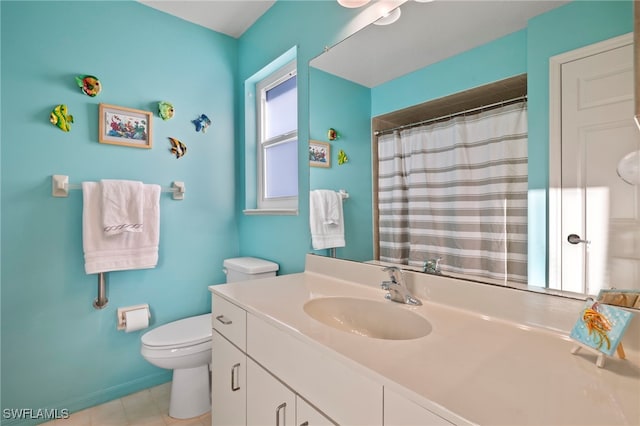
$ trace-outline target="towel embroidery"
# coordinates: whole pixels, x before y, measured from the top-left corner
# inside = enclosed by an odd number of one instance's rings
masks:
[[[118,231],[123,232],[121,231],[125,231],[136,230],[141,231],[143,227],[143,224],[138,223],[140,224],[124,224],[109,226],[105,226],[103,230],[106,233]]]

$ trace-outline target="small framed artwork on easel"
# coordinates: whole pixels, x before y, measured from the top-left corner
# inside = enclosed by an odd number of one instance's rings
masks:
[[[573,354],[577,354],[581,348],[586,348],[598,353],[596,364],[600,368],[604,366],[604,355],[611,356],[617,353],[619,358],[625,359],[625,355],[621,340],[633,316],[632,313],[624,309],[597,302],[592,299],[588,299],[581,313],[569,336],[578,343],[571,351]]]

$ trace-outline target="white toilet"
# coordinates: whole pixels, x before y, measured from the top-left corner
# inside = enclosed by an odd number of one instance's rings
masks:
[[[211,340],[212,330],[211,313],[173,321],[158,327],[144,334],[141,339],[141,354],[150,363],[159,367],[173,370],[169,415],[174,418],[183,419],[199,416],[209,411],[211,407],[209,365],[211,361]],[[275,263],[252,257],[240,257],[224,260],[224,271],[227,277],[226,282],[241,281],[275,276],[279,266]]]

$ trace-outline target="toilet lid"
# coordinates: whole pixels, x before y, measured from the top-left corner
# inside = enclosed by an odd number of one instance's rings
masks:
[[[205,314],[171,322],[158,327],[146,333],[142,336],[141,340],[144,345],[157,347],[168,346],[182,346],[196,344],[211,340],[212,332],[211,314]]]

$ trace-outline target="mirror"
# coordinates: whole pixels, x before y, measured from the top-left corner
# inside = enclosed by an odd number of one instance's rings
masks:
[[[550,130],[549,61],[556,55],[632,32],[632,2],[527,1],[515,2],[434,1],[430,2],[409,1],[399,6],[402,12],[399,20],[391,25],[370,25],[310,61],[310,139],[330,143],[332,160],[329,168],[310,167],[310,189],[345,189],[350,197],[344,203],[344,213],[346,246],[335,251],[338,257],[358,261],[376,260],[375,236],[375,154],[372,150],[373,130],[395,127],[399,122],[385,122],[394,112],[403,111],[409,117],[405,123],[420,121],[410,116],[410,107],[466,94],[478,88],[524,74],[528,90],[529,114],[528,283],[523,288],[578,297],[584,292],[572,290],[569,295],[559,286],[555,275],[549,271],[549,264],[558,260],[550,258],[550,228],[554,227],[554,217],[549,206]],[[630,288],[640,283],[640,228],[633,228],[625,241],[625,256],[630,258],[624,268]],[[466,109],[463,102],[447,113],[447,105],[439,105],[440,116]],[[337,165],[337,154],[341,149],[349,160],[342,165]],[[486,98],[470,100],[480,106],[490,103]],[[338,137],[330,141],[328,129],[335,129]],[[638,216],[630,224],[638,226]],[[329,251],[316,251],[322,255],[329,255]],[[618,282],[610,285],[625,287]]]

